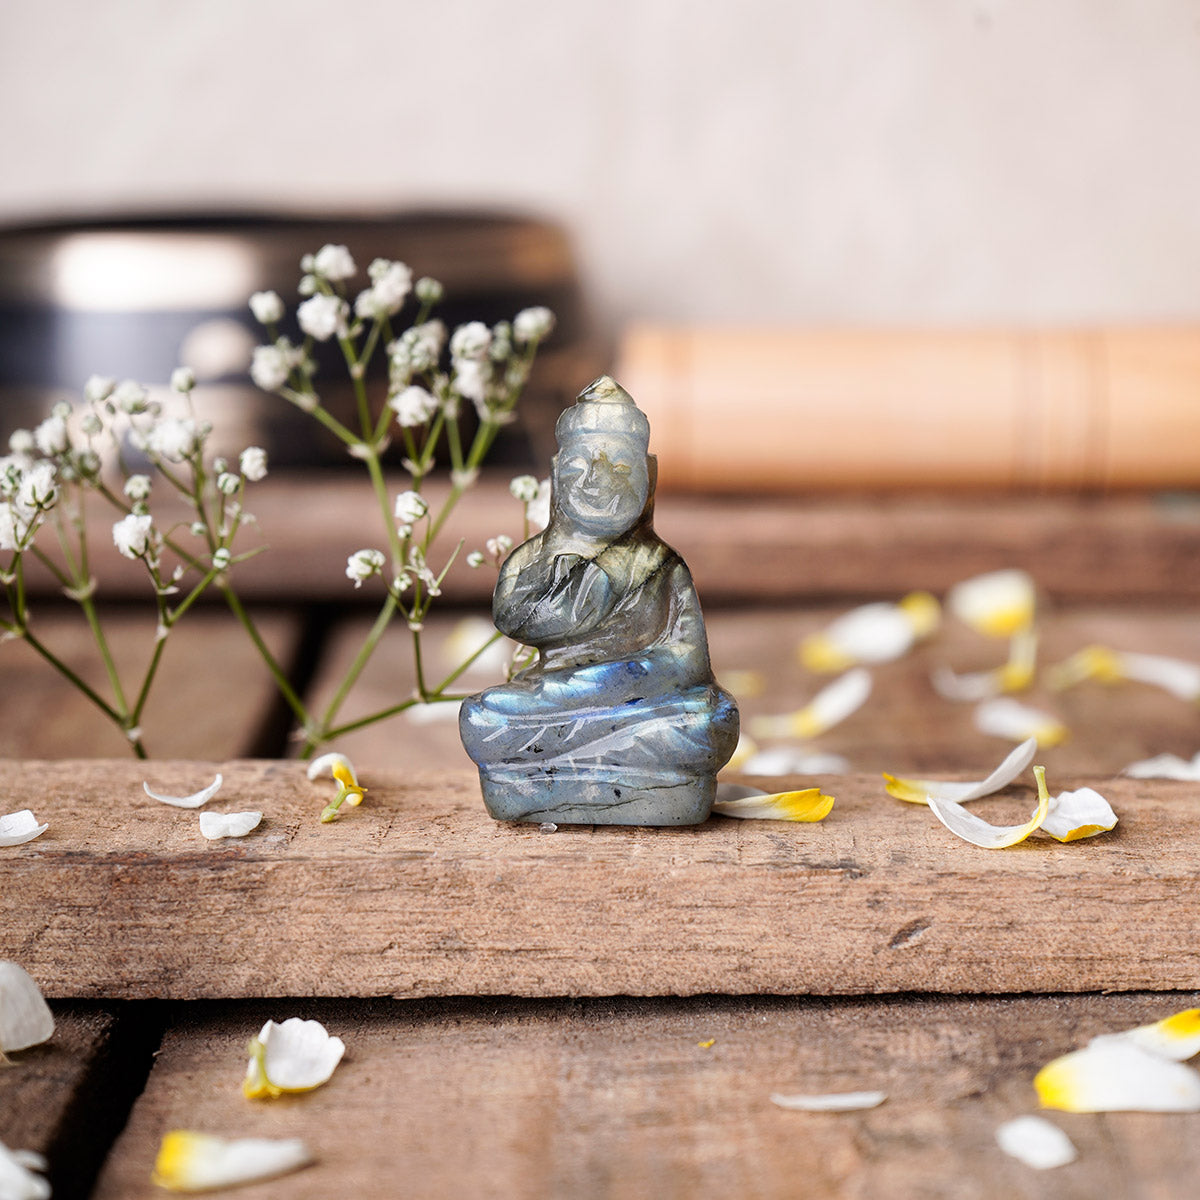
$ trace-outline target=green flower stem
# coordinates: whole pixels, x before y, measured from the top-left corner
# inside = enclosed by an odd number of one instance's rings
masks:
[[[126,718],[104,699],[71,668],[50,651],[27,627],[22,627],[20,635],[37,653],[122,729],[126,729]],[[144,751],[138,756],[145,757]]]
[[[368,397],[365,385],[365,362],[359,359],[352,339],[348,336],[339,336],[338,341],[344,356],[355,393],[362,439],[369,440],[372,432],[372,424]]]
[[[481,463],[492,443],[500,427],[494,422],[484,422],[480,426],[474,439],[465,464],[465,470],[470,471],[475,470]],[[440,513],[433,524],[426,542],[427,546],[433,543],[466,489],[463,485],[453,484]],[[447,428],[453,428],[456,423],[452,422]]]
[[[428,701],[429,695],[424,676],[424,669],[421,642],[421,632],[419,628],[411,628],[414,658],[414,670],[419,698],[424,702]]]
[[[160,630],[156,633],[155,647],[145,673],[131,717],[131,721],[134,726],[138,725],[143,711],[148,699],[150,689],[160,664],[165,646],[170,626],[166,616],[166,608],[159,596],[158,603]]]
[[[293,688],[284,671],[266,644],[253,620],[228,582],[216,584],[229,607],[257,649],[283,698],[301,726],[307,729],[311,720],[308,709]]]

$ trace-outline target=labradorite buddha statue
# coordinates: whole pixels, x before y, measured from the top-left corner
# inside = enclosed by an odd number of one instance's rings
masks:
[[[484,803],[497,820],[680,826],[705,821],[713,803],[717,772],[731,757],[739,735],[736,703],[713,679],[701,609],[690,574],[681,557],[655,535],[651,521],[657,460],[648,453],[649,423],[628,393],[607,376],[591,384],[557,420],[550,520],[547,529],[515,549],[503,564],[493,600],[494,623],[504,634],[539,651],[535,663],[510,681],[464,701],[459,724],[465,749],[479,767]]]

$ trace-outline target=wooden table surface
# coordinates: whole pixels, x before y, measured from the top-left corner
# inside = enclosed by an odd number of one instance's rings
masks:
[[[145,728],[156,762],[142,766],[20,645],[0,645],[0,764],[7,810],[30,806],[52,826],[38,841],[0,852],[0,957],[22,961],[53,999],[57,1035],[0,1072],[0,1142],[48,1154],[56,1198],[154,1196],[148,1173],[162,1132],[180,1125],[228,1135],[305,1136],[319,1161],[298,1175],[242,1191],[249,1197],[1095,1197],[1193,1197],[1200,1172],[1200,1116],[1051,1116],[1078,1146],[1078,1163],[1040,1174],[1002,1155],[993,1139],[998,1123],[1037,1110],[1030,1080],[1040,1065],[1096,1034],[1159,1018],[1199,1001],[1200,786],[1117,777],[1133,758],[1200,750],[1200,709],[1133,683],[1029,694],[1070,726],[1070,741],[1042,753],[1053,791],[1088,782],[1109,797],[1122,820],[1112,835],[1066,846],[1037,838],[1003,853],[977,850],[882,791],[879,770],[981,778],[1007,750],[931,689],[931,669],[993,666],[997,648],[952,623],[906,658],[877,668],[867,705],[811,747],[846,757],[850,775],[759,782],[772,786],[819,782],[838,802],[819,826],[714,819],[695,831],[500,827],[485,816],[451,720],[402,717],[345,739],[370,791],[365,804],[331,827],[315,822],[330,787],[305,780],[265,675],[233,625],[213,606],[183,622]],[[736,681],[745,718],[799,708],[823,682],[797,665],[799,639],[854,603],[1003,566],[1026,565],[1044,588],[1041,661],[1054,662],[1090,641],[1200,661],[1200,523],[1189,499],[689,502],[665,497],[658,525],[697,571],[717,673]],[[326,481],[310,538],[255,561],[250,589],[275,651],[298,668],[312,697],[324,697],[370,617],[340,577],[350,499]],[[325,1089],[267,1104],[241,1098],[245,1043],[266,1018],[317,1017],[348,1043],[347,1058]],[[148,800],[139,783],[193,791],[217,765],[227,778],[213,809],[262,808],[264,825],[243,842],[205,843],[191,814]],[[355,706],[391,703],[409,690],[408,638],[396,632],[365,673]],[[798,1114],[771,1105],[772,1091],[886,1090],[881,1108],[849,1114]],[[128,578],[119,572],[101,582],[119,657],[145,653],[144,614],[120,604]],[[37,608],[45,630],[89,672],[97,672],[74,617],[47,592]],[[303,513],[296,484],[281,480],[258,508],[267,538]],[[1029,780],[977,810],[1002,821],[1032,808]],[[437,657],[465,609],[430,624],[428,653]],[[471,516],[481,537],[499,509],[495,491]]]

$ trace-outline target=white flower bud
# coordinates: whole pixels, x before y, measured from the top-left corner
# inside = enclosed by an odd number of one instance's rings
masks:
[[[412,427],[422,425],[435,415],[439,406],[435,397],[427,390],[417,385],[411,385],[398,394],[389,398],[387,404],[396,414],[397,423],[404,427]]]
[[[362,549],[349,556],[347,560],[346,576],[353,581],[356,588],[361,587],[362,582],[381,572],[386,560],[384,554],[376,549]]]
[[[124,380],[117,386],[112,394],[112,399],[120,410],[126,414],[133,415],[146,411],[148,396],[146,389],[140,384],[133,380]]]
[[[191,535],[198,537],[205,537],[207,530],[206,525],[201,521],[196,521],[191,524],[189,528]]]
[[[444,288],[441,282],[431,277],[423,277],[415,284],[415,293],[417,298],[422,304],[431,305],[439,303],[442,299],[444,294]]]
[[[265,478],[268,472],[266,450],[256,446],[250,446],[243,450],[239,459],[239,465],[242,473],[246,479],[252,482],[257,482]]]
[[[481,567],[486,561],[484,554],[477,550],[469,553],[466,557],[467,565],[473,568]]]
[[[534,341],[541,341],[554,329],[555,317],[552,311],[545,307],[539,306],[525,309],[518,313],[513,322],[513,335],[518,343],[523,344]]]
[[[304,302],[297,308],[297,317],[301,328],[305,333],[319,341],[326,341],[335,334],[342,335],[345,331],[346,304],[340,297],[323,294],[317,294]]]
[[[8,444],[11,454],[25,456],[32,454],[36,446],[36,442],[32,432],[25,429],[17,429],[10,435]]]
[[[298,291],[301,296],[311,296],[316,294],[319,290],[319,281],[315,275],[307,274],[300,279],[298,286]],[[307,256],[310,260],[312,256]]]
[[[194,389],[196,382],[195,375],[192,369],[186,366],[182,366],[175,369],[172,373],[170,380],[170,388],[177,392],[186,394]]]
[[[285,314],[285,307],[283,301],[276,292],[269,290],[255,293],[249,298],[249,306],[255,319],[262,324],[271,324],[279,322]]]
[[[66,421],[62,416],[52,415],[39,424],[32,433],[37,447],[44,455],[51,456],[63,453],[69,448],[69,438]]]
[[[124,495],[134,501],[144,501],[149,497],[151,489],[151,478],[144,474],[134,474],[127,479],[124,486]]]
[[[84,396],[90,403],[101,403],[109,398],[115,388],[115,379],[98,375],[91,375],[84,385]]]
[[[513,546],[513,539],[505,534],[487,540],[486,547],[488,554],[497,559],[505,557],[511,550]]]
[[[428,511],[428,504],[418,492],[410,490],[399,494],[396,499],[394,515],[397,521],[410,525],[424,516]]]
[[[486,355],[492,339],[492,333],[488,326],[478,320],[457,327],[450,341],[451,356],[456,359],[478,360]]]
[[[226,472],[219,475],[216,482],[217,487],[220,492],[228,497],[237,494],[241,482],[239,476],[235,474]]]
[[[320,249],[313,258],[311,271],[329,281],[335,282],[350,278],[356,273],[357,268],[350,253],[345,245],[327,244]]]
[[[528,504],[536,500],[538,496],[539,484],[536,478],[530,475],[521,475],[511,480],[509,487],[510,492],[517,501]]]
[[[146,438],[147,448],[151,454],[174,462],[181,462],[197,453],[202,442],[202,434],[192,419],[164,418],[156,422],[147,433]]]
[[[226,547],[220,547],[213,553],[212,560],[212,565],[216,570],[223,571],[229,567],[231,560],[231,552]]]
[[[278,345],[258,346],[253,351],[250,373],[253,382],[264,391],[277,391],[287,383],[292,365],[286,351]]]
[[[152,518],[148,515],[130,514],[113,525],[113,540],[118,551],[127,558],[134,559],[145,556],[150,548],[152,536]]]
[[[103,430],[103,424],[100,418],[95,413],[89,412],[82,417],[80,424],[80,428],[85,435],[92,437],[99,435]]]

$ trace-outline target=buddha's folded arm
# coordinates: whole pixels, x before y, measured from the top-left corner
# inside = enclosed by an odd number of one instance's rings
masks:
[[[500,632],[527,645],[540,646],[590,631],[600,624],[613,608],[614,598],[612,582],[606,572],[592,561],[575,554],[556,555],[549,563],[539,558],[514,562],[515,555],[506,562],[493,600],[493,619]]]

